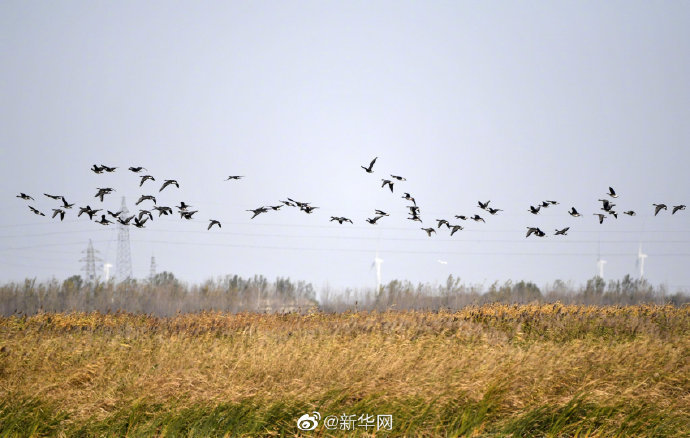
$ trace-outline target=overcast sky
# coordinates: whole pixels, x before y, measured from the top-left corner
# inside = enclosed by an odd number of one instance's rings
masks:
[[[0,182],[4,199],[0,225],[0,281],[15,281],[30,277],[63,279],[80,272],[82,252],[91,238],[104,261],[116,264],[117,227],[95,224],[69,211],[63,223],[49,216],[59,203],[41,194],[59,194],[78,205],[117,210],[124,195],[130,211],[141,194],[157,195],[159,205],[177,205],[182,199],[200,211],[191,220],[156,218],[143,229],[130,228],[134,277],[147,277],[152,254],[159,268],[193,283],[224,274],[286,276],[336,288],[374,286],[376,250],[383,261],[383,281],[443,282],[450,273],[470,283],[525,279],[541,285],[559,278],[578,284],[595,275],[598,256],[606,260],[605,279],[635,275],[638,246],[646,253],[645,276],[654,283],[690,289],[690,211],[653,213],[652,203],[689,204],[690,122],[690,2],[434,2],[428,1],[266,2],[21,1],[0,2]],[[619,193],[616,211],[636,210],[636,217],[607,218],[601,226],[595,216],[610,185]],[[248,209],[277,203],[289,197],[321,207],[310,215],[288,207],[250,219]],[[451,237],[445,228],[429,238],[419,227],[435,226],[438,217],[466,227]],[[416,197],[424,224],[408,221],[403,191]],[[139,188],[139,178],[126,167],[142,165],[157,179]],[[548,198],[561,202],[535,216],[526,209]],[[98,175],[88,169],[95,163],[119,167],[115,173]],[[392,173],[408,179],[395,184],[393,194],[380,183]],[[479,199],[504,210],[494,217],[476,207]],[[391,213],[374,226],[364,222],[377,208]],[[117,189],[101,203],[94,197],[97,186]],[[526,226],[538,226],[549,235],[525,239]],[[487,223],[454,220],[455,215],[483,215]],[[180,187],[157,191],[165,178],[178,179]],[[355,225],[328,222],[331,215],[351,217]],[[210,217],[222,221],[222,230],[205,231]],[[359,168],[378,156],[372,175]],[[567,236],[553,236],[554,228],[571,227]],[[566,212],[574,205],[584,216],[572,219]],[[35,197],[35,202],[14,198],[22,191]],[[48,217],[32,215],[27,204],[42,210]],[[240,181],[223,181],[229,175],[245,175]]]

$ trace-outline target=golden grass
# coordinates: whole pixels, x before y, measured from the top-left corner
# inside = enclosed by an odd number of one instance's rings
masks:
[[[601,405],[648,404],[690,418],[690,308],[664,306],[600,307],[556,305],[494,306],[470,307],[456,313],[405,312],[287,315],[222,314],[208,313],[161,318],[123,314],[41,314],[30,317],[0,318],[0,397],[19,395],[52,401],[71,414],[71,421],[105,417],[115,410],[143,401],[180,406],[239,401],[252,397],[269,400],[295,400],[310,404],[341,393],[343,404],[374,396],[381,400],[417,399],[440,404],[455,400],[480,401],[488,391],[502,390],[499,414],[510,417],[544,404],[563,405],[581,393],[590,401]]]

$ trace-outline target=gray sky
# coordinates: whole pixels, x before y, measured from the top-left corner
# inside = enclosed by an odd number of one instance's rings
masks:
[[[337,288],[373,286],[376,277],[371,267],[377,248],[382,259],[384,283],[394,278],[437,283],[452,274],[472,283],[526,279],[541,285],[559,278],[580,283],[594,275],[600,246],[607,279],[634,273],[639,242],[647,255],[645,274],[650,281],[690,289],[690,211],[653,215],[652,202],[674,205],[690,201],[687,167],[690,157],[690,3],[686,2],[60,2],[5,1],[0,4],[0,180],[5,201],[0,221],[0,280],[63,278],[79,272],[81,253],[90,237],[104,260],[116,263],[117,229],[88,222],[71,210],[63,223],[33,215],[16,195],[23,191],[37,198],[31,204],[48,214],[57,203],[41,193],[64,194],[70,202],[102,206],[94,197],[97,187],[117,188],[102,205],[116,210],[125,195],[131,211],[140,194],[155,194],[164,206],[186,201],[199,210],[195,221],[157,219],[144,229],[130,229],[134,276],[146,277],[153,254],[160,269],[194,282],[225,274],[287,276]],[[445,229],[428,239],[417,222],[407,221],[405,190],[416,197],[425,226],[436,226],[433,219],[480,213],[487,224],[456,221],[467,228],[451,237]],[[610,184],[618,191],[617,210],[635,209],[639,215],[598,223],[594,215]],[[246,209],[277,203],[288,196],[321,207],[310,215],[287,208],[251,219]],[[569,235],[525,239],[526,226],[538,226],[551,234],[556,227],[571,226]],[[125,168],[142,164],[158,179],[139,188],[137,177]],[[548,198],[562,203],[534,217],[526,208]],[[390,193],[380,182],[391,173],[408,177]],[[392,213],[375,227],[364,222],[376,207]],[[97,175],[88,170],[94,162],[120,167],[116,173]],[[505,210],[493,218],[476,207],[478,199]],[[182,186],[157,193],[164,178],[176,178]],[[341,225],[327,221],[332,214],[350,217],[356,224]],[[205,231],[209,217],[222,220],[223,230]],[[360,169],[375,156],[379,157],[372,175]],[[247,175],[242,181],[223,182],[230,174]],[[573,205],[584,215],[573,219],[566,212]]]

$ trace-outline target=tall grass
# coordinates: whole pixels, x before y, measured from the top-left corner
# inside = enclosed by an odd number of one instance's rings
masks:
[[[140,436],[295,436],[365,435],[367,430],[332,431],[320,424],[314,432],[299,432],[295,420],[304,413],[315,411],[325,415],[392,414],[394,436],[685,436],[690,426],[690,308],[667,306],[596,307],[554,304],[550,305],[490,305],[466,308],[458,312],[366,312],[335,314],[320,313],[275,315],[204,313],[162,318],[143,315],[87,313],[48,313],[0,318],[0,435]]]

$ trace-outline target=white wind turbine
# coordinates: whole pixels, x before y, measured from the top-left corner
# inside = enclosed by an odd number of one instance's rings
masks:
[[[105,282],[106,282],[109,280],[110,274],[110,269],[113,265],[109,263],[105,263],[103,266]]]
[[[640,273],[639,274],[639,278],[642,279],[644,274],[644,262],[647,257],[648,257],[647,254],[643,254],[641,248],[641,243],[638,249],[638,253],[637,264],[639,268]]]
[[[604,266],[607,262],[607,261],[600,259],[597,262],[598,272],[598,276],[603,279],[604,277],[604,273],[603,275],[604,270]]]

